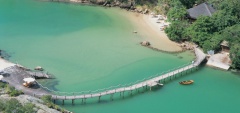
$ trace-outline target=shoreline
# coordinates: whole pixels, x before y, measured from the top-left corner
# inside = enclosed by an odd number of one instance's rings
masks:
[[[5,59],[0,57],[0,72],[9,67],[16,65],[16,64],[13,63],[7,60],[5,60]]]
[[[101,2],[93,2],[85,0],[67,0],[69,1],[61,0],[56,1],[52,0],[42,0],[45,1],[52,2],[69,3],[73,4],[82,5],[97,6],[105,8],[119,8],[120,10],[119,14],[123,16],[129,20],[132,24],[134,26],[134,30],[129,32],[135,32],[136,29],[137,33],[136,34],[140,36],[142,38],[141,41],[149,41],[151,45],[148,48],[159,51],[167,53],[176,53],[183,52],[184,50],[178,43],[170,40],[164,30],[161,31],[160,28],[162,27],[161,24],[170,24],[167,22],[163,23],[166,19],[165,17],[163,20],[161,20],[162,23],[157,23],[157,18],[152,18],[152,14],[151,16],[150,13],[151,11],[148,10],[149,13],[145,13],[144,11],[139,12],[135,8],[131,8],[136,6],[133,6],[123,7],[128,4],[117,2],[112,2],[114,3],[99,1]]]
[[[149,41],[151,45],[150,44],[149,48],[153,48],[152,49],[164,52],[175,53],[182,52],[183,50],[179,45],[179,44],[175,42],[170,40],[165,32],[160,30],[161,23],[157,23],[157,18],[152,18],[152,15],[142,14],[134,12],[130,12],[130,18],[129,18],[139,32],[137,33],[144,39],[141,41]],[[131,14],[132,13],[134,14]]]

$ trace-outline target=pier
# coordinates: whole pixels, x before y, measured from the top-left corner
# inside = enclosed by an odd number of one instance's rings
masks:
[[[64,100],[72,100],[72,104],[74,104],[74,100],[80,99],[83,103],[84,102],[89,98],[96,98],[100,101],[101,97],[106,95],[110,95],[112,101],[113,99],[114,94],[119,93],[120,93],[120,96],[124,98],[124,92],[128,92],[132,95],[133,90],[134,91],[138,91],[141,89],[145,89],[149,88],[151,91],[152,87],[154,87],[166,82],[166,80],[171,80],[175,78],[176,78],[176,76],[180,74],[181,75],[185,72],[186,74],[189,70],[191,71],[198,68],[198,67],[205,58],[206,56],[199,48],[195,48],[194,50],[196,58],[194,62],[191,63],[184,66],[179,67],[164,73],[154,76],[149,77],[149,78],[138,81],[134,83],[127,84],[123,85],[119,85],[108,88],[100,89],[93,91],[72,92],[67,92],[67,93],[55,91],[43,86],[39,83],[37,83],[36,88],[27,88],[23,86],[21,82],[24,76],[28,77],[32,75],[28,74],[30,73],[24,72],[16,68],[14,69],[10,68],[5,70],[7,71],[12,75],[15,77],[7,77],[6,81],[8,81],[10,85],[14,86],[16,89],[21,90],[25,93],[36,97],[40,97],[46,95],[51,95],[52,99],[55,103],[56,100],[62,100],[63,105],[64,104]],[[16,76],[19,76],[20,73],[23,77],[15,79]]]

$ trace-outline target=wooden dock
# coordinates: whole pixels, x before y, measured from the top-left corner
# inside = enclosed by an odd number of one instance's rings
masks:
[[[178,75],[188,71],[189,70],[197,69],[197,68],[200,64],[205,58],[206,57],[204,53],[198,48],[195,48],[195,53],[196,57],[195,61],[189,64],[169,71],[153,77],[149,77],[149,79],[144,79],[140,81],[138,81],[133,84],[124,85],[120,85],[113,87],[92,91],[74,92],[69,92],[67,93],[55,91],[43,86],[39,83],[38,84],[39,88],[34,89],[32,88],[24,88],[18,80],[19,84],[15,83],[12,85],[16,88],[23,91],[23,92],[33,96],[40,97],[44,95],[51,95],[54,102],[56,101],[54,100],[62,100],[62,101],[64,105],[64,100],[72,100],[73,105],[74,104],[74,100],[78,99],[82,99],[82,103],[83,102],[87,100],[85,99],[97,97],[100,102],[101,97],[106,95],[110,95],[112,101],[114,93],[120,93],[120,96],[124,97],[124,92],[129,92],[132,96],[133,91],[135,90],[139,91],[141,89],[145,89],[149,88],[151,91],[152,87],[154,87],[159,85],[163,85],[160,83],[164,83],[167,80],[176,78],[177,73]],[[30,74],[26,72],[26,73],[21,72],[23,77],[28,75],[29,77],[30,75]],[[12,73],[16,76],[20,73]],[[11,81],[11,78],[8,80]],[[16,79],[14,78],[12,78],[12,79]],[[45,92],[48,91],[50,92]]]
[[[111,100],[115,93],[120,93],[121,96],[124,96],[124,92],[130,92],[131,95],[133,90],[138,90],[141,88],[150,88],[150,91],[153,86],[161,85],[159,84],[165,82],[166,79],[170,79],[170,80],[174,78],[176,74],[179,74],[195,68],[200,65],[200,63],[204,60],[206,56],[205,55],[200,49],[196,48],[195,49],[196,60],[192,63],[183,67],[182,67],[166,73],[141,82],[124,87],[121,87],[121,85],[118,85],[119,88],[109,89],[111,90],[104,89],[93,91],[83,92],[79,92],[83,94],[78,95],[78,93],[71,93],[71,95],[52,95],[52,99],[55,101],[56,100],[63,100],[63,104],[64,102],[64,100],[71,100],[73,101],[77,99],[82,99],[82,101],[87,100],[85,99],[97,97],[100,100],[101,97],[107,95],[111,95]]]

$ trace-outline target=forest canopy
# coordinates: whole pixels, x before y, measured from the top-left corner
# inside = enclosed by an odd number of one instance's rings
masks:
[[[171,40],[179,42],[187,40],[187,41],[191,41],[197,44],[202,47],[205,52],[209,50],[213,50],[218,51],[220,50],[220,43],[224,40],[229,41],[230,51],[230,56],[232,60],[232,68],[240,69],[240,12],[240,4],[239,0],[168,0],[172,1],[171,6],[167,12],[168,17],[171,24],[165,31]],[[187,10],[197,4],[203,3],[206,2],[212,5],[216,11],[212,16],[200,16],[194,21],[188,18],[187,14]]]

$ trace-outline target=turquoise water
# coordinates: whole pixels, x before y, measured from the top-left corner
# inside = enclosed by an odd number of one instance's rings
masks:
[[[11,56],[10,60],[21,64],[30,68],[40,65],[48,71],[56,76],[56,80],[50,80],[44,85],[60,91],[71,92],[100,89],[115,85],[130,83],[182,65],[191,62],[194,57],[192,53],[188,52],[177,54],[167,54],[150,50],[150,49],[138,45],[142,38],[138,35],[132,33],[134,26],[120,9],[111,8],[107,9],[100,7],[58,3],[42,2],[31,0],[0,0],[0,48],[7,51]],[[206,67],[203,67],[198,71],[187,75],[168,83],[162,88],[128,97],[124,99],[120,99],[118,94],[114,95],[114,101],[110,101],[108,96],[102,98],[101,102],[97,104],[97,98],[87,100],[87,104],[82,105],[80,100],[75,101],[76,105],[72,106],[68,100],[63,107],[71,111],[83,113],[133,113],[137,112],[141,113],[150,112],[179,113],[210,113],[217,112],[222,113],[231,112],[235,113],[240,111],[238,108],[240,90],[236,87],[240,85],[239,75],[235,75],[229,72],[221,71]],[[193,79],[197,82],[190,86],[180,86],[177,81]],[[51,87],[49,82],[54,82],[55,86]]]

